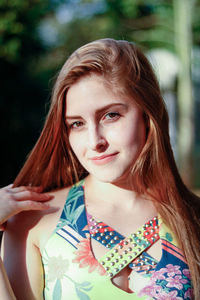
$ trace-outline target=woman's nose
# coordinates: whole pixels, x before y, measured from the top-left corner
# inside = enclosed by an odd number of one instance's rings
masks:
[[[91,150],[94,150],[99,152],[104,151],[105,151],[106,148],[108,143],[107,142],[105,137],[98,126],[94,125],[92,125],[88,127],[88,143]]]

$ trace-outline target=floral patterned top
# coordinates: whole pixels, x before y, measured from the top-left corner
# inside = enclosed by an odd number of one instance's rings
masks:
[[[193,299],[192,294],[192,289],[189,270],[182,252],[178,247],[175,238],[159,217],[155,217],[147,222],[134,233],[127,237],[122,236],[122,235],[103,222],[95,220],[92,216],[87,213],[84,202],[84,181],[81,181],[70,189],[63,211],[56,229],[48,241],[42,255],[45,277],[44,300],[109,300],[113,299],[118,300],[136,300],[140,299],[147,300],[157,299],[162,300],[179,300],[184,299],[189,300]],[[130,267],[130,275],[127,279],[129,282],[130,293],[124,291],[113,284],[111,279],[125,267]],[[91,247],[91,237],[107,248],[106,254],[98,261],[93,255]],[[161,239],[162,247],[162,256],[160,261],[157,261],[146,252],[149,247],[159,239]]]

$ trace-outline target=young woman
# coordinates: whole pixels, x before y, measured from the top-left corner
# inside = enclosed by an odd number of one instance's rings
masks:
[[[20,300],[45,299],[61,300],[88,299],[94,300],[107,299],[200,299],[200,249],[199,198],[190,192],[183,183],[177,170],[170,144],[168,129],[168,117],[155,76],[147,59],[135,45],[126,41],[117,41],[110,39],[103,39],[88,44],[75,51],[66,62],[60,72],[53,91],[51,107],[43,130],[39,139],[14,184],[13,199],[17,201],[25,199],[24,194],[28,192],[26,187],[39,187],[53,197],[49,210],[23,212],[12,218],[7,225],[3,243],[5,267],[16,298]],[[34,201],[40,191],[35,190],[29,198]]]

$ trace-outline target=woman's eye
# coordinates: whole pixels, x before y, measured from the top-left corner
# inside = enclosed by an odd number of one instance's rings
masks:
[[[120,114],[116,112],[110,112],[105,115],[105,119],[110,120],[115,120],[119,118],[120,116]]]
[[[84,123],[80,121],[76,121],[72,123],[69,125],[70,130],[71,129],[75,129],[80,128],[83,124]]]

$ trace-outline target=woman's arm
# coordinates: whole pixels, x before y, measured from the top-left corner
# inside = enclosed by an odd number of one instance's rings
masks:
[[[3,264],[1,258],[0,259],[0,290],[1,298],[5,300],[16,300],[16,298],[14,294],[9,281]]]
[[[35,244],[35,235],[34,230],[37,229],[37,222],[39,222],[41,215],[35,212],[23,212],[9,220],[4,235],[2,245],[2,255],[5,268],[11,285],[17,300],[43,300],[43,289],[44,285],[43,278],[44,277],[40,252],[38,248]]]
[[[27,273],[29,268],[35,269],[37,264],[39,270],[41,270],[41,268],[38,250],[34,245],[29,244],[30,239],[27,239],[27,242],[25,248],[30,248],[27,257],[22,261],[18,262],[16,255],[14,255],[14,260],[13,257],[13,253],[16,253],[15,241],[22,236],[22,231],[19,225],[19,231],[16,232],[16,236],[11,244],[10,241],[11,236],[9,232],[13,234],[13,230],[9,231],[14,225],[18,226],[19,218],[15,217],[13,220],[17,221],[15,225],[13,221],[7,226],[8,232],[6,235],[3,243],[6,249],[4,257],[6,262],[7,272],[0,257],[0,291],[1,299],[8,300],[16,300],[16,298],[11,287],[9,279],[15,278],[14,282],[19,279],[21,283],[19,287],[23,300],[27,299],[31,300],[40,298],[35,298],[34,294],[29,293],[28,299],[24,297],[28,289],[28,285],[25,281],[21,281],[23,277],[22,274],[24,268],[27,260]],[[2,224],[6,222],[7,219],[20,212],[28,210],[45,210],[49,208],[49,204],[43,203],[40,201],[47,201],[53,198],[51,195],[45,194],[40,194],[40,188],[24,187],[12,188],[12,185],[7,186],[7,187],[0,189],[0,224],[1,228],[3,228]],[[10,278],[8,279],[7,271],[9,272]],[[35,263],[38,257],[38,264]],[[11,248],[7,247],[10,243]],[[39,285],[42,285],[41,280]],[[27,234],[26,237],[27,238],[29,234]],[[15,272],[11,272],[12,269]],[[30,256],[32,257],[30,260]]]

